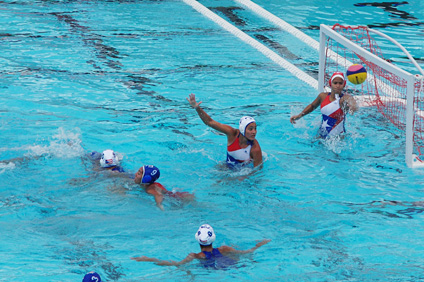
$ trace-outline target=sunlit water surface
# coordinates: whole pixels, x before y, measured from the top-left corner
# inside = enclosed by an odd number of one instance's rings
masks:
[[[423,281],[423,206],[417,203],[423,199],[423,170],[407,168],[404,161],[405,137],[373,108],[364,108],[347,119],[345,138],[325,142],[315,139],[320,120],[318,110],[292,126],[288,118],[302,109],[316,97],[317,92],[262,55],[180,1],[3,1],[0,8],[0,65],[0,152],[2,160],[24,158],[0,164],[0,222],[2,259],[0,263],[0,281],[80,281],[86,272],[95,271],[108,281]],[[368,24],[392,36],[405,46],[423,65],[423,2],[416,0],[403,5],[381,6],[354,6],[356,2],[274,1],[256,2],[317,40],[319,23]],[[241,29],[269,46],[312,76],[317,77],[318,57],[316,51],[232,1],[200,1]],[[257,120],[259,140],[266,162],[260,170],[229,171],[224,165],[226,138],[204,125],[185,99],[194,92],[205,110],[216,120],[236,127],[240,116],[251,115]],[[154,164],[161,169],[160,182],[169,189],[194,193],[197,200],[189,204],[166,198],[164,213],[156,207],[152,198],[135,185],[93,171],[91,163],[83,157],[87,151],[113,149],[123,155],[123,166],[130,172],[145,164]],[[130,257],[144,255],[169,260],[182,260],[188,253],[200,251],[193,234],[201,223],[211,223],[217,235],[215,246],[230,245],[240,249],[250,249],[259,239],[270,238],[271,242],[250,255],[242,256],[236,266],[223,270],[206,269],[196,262],[180,267],[162,267],[149,262],[134,262]],[[388,57],[413,73],[413,66],[396,49],[387,49]]]

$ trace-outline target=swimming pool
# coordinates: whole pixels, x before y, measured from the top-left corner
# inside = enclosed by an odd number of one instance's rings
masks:
[[[318,93],[181,1],[4,1],[0,8],[1,40],[0,151],[2,160],[26,156],[33,160],[0,165],[0,201],[3,259],[0,266],[0,281],[80,281],[87,271],[97,271],[105,281],[198,281],[206,279],[232,281],[422,281],[422,223],[424,207],[410,204],[422,199],[424,170],[408,169],[404,161],[404,136],[372,108],[365,108],[347,120],[348,138],[331,144],[322,144],[315,139],[320,117],[317,111],[291,126],[289,117],[307,105]],[[423,60],[423,3],[418,0],[392,7],[358,6],[345,2],[323,5],[321,1],[273,1],[255,2],[318,40],[318,24],[350,23],[374,25],[403,44],[417,58]],[[204,126],[185,99],[193,91],[213,119],[235,126],[242,115],[253,115],[258,123],[258,138],[267,160],[261,170],[244,178],[246,172],[230,172],[222,168],[225,155],[225,138]],[[195,193],[197,201],[186,205],[167,199],[164,204],[166,211],[162,212],[155,207],[153,199],[135,187],[93,172],[89,164],[80,159],[84,152],[110,148],[123,154],[125,167],[133,172],[143,164],[156,164],[161,170],[161,183],[166,187]],[[256,38],[275,48],[280,54],[305,71],[316,77],[318,56],[314,50],[232,1],[200,1],[205,5]],[[130,257],[144,255],[170,260],[182,260],[188,253],[200,251],[193,235],[202,222],[212,224],[217,235],[216,245],[230,245],[243,249],[252,248],[257,240],[269,237],[272,241],[252,254],[241,257],[236,267],[225,270],[207,270],[194,263],[178,268],[131,261]],[[397,50],[388,50],[392,60],[412,69]]]

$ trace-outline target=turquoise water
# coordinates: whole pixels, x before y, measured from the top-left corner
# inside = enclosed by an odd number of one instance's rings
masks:
[[[375,108],[364,108],[347,120],[348,135],[345,139],[323,144],[315,139],[320,120],[318,110],[291,126],[289,117],[307,105],[318,94],[271,61],[180,1],[3,1],[0,7],[1,40],[0,71],[0,151],[2,160],[26,157],[22,160],[0,164],[0,221],[1,239],[0,281],[80,281],[87,271],[96,271],[107,281],[316,281],[423,281],[423,206],[411,204],[422,200],[424,170],[407,168],[404,161],[404,135],[378,114]],[[322,23],[365,24],[374,25],[403,44],[422,65],[424,8],[419,0],[385,10],[380,7],[360,7],[341,1],[325,5],[320,1],[273,1],[257,3],[316,39],[320,33],[315,27]],[[185,99],[194,92],[207,112],[218,121],[235,126],[242,115],[253,115],[258,123],[258,138],[266,159],[262,170],[232,172],[223,168],[226,138],[205,126]],[[143,164],[154,164],[161,169],[160,181],[166,188],[195,193],[196,201],[187,205],[166,198],[164,213],[156,208],[153,199],[134,185],[93,172],[91,165],[81,157],[88,151],[109,149],[122,153],[124,167],[133,172]],[[303,70],[316,77],[318,56],[314,50],[232,1],[200,1],[251,35],[273,45],[280,53]],[[273,240],[252,254],[241,257],[236,267],[225,270],[208,270],[194,263],[177,268],[132,261],[130,257],[144,255],[169,260],[182,260],[188,253],[200,251],[193,234],[202,223],[212,224],[217,235],[215,246],[229,245],[242,249],[253,247],[257,240],[268,238]],[[412,72],[412,67],[396,49],[387,49],[388,57]]]

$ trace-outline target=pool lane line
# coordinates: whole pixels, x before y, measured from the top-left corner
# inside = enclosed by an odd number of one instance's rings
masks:
[[[258,50],[277,64],[284,68],[298,78],[317,90],[318,88],[318,81],[294,65],[289,62],[267,47],[247,34],[223,19],[203,5],[198,2],[194,0],[182,0],[184,2],[203,15],[216,23],[224,29],[231,33],[246,43]]]
[[[249,0],[233,0],[246,7],[262,17],[268,20],[273,23],[287,32],[291,34],[315,50],[319,51],[319,42],[304,33],[275,15],[269,12],[260,6],[253,2]]]
[[[320,44],[319,42],[278,17],[263,8],[255,3],[249,0],[234,0],[245,7],[251,10],[258,15],[266,19],[290,34],[294,36],[318,52],[319,55],[320,49]],[[347,65],[352,65],[353,63],[331,50],[326,48],[328,57],[339,65],[343,66],[342,62],[346,62]],[[330,91],[329,87],[323,86],[320,91]]]

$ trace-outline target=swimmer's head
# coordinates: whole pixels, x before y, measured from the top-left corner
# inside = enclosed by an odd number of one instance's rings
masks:
[[[210,225],[206,224],[202,224],[204,225],[201,225],[195,235],[195,239],[199,242],[200,245],[205,246],[211,245],[215,240],[216,236],[213,229]]]
[[[333,80],[337,78],[341,78],[343,82],[343,88],[346,84],[346,80],[344,76],[343,72],[334,72],[331,77],[329,82],[330,88],[332,85]]]
[[[95,272],[90,272],[86,274],[83,279],[82,282],[101,282],[101,278],[100,278],[99,274],[98,274]]]
[[[255,123],[255,121],[252,117],[248,116],[244,116],[240,119],[239,124],[239,128],[240,132],[244,137],[245,135],[246,129],[249,124],[254,123]]]
[[[114,151],[112,150],[107,150],[103,151],[100,161],[100,163],[101,167],[106,168],[119,165],[119,160]]]
[[[137,184],[150,184],[155,182],[160,176],[160,170],[156,167],[152,165],[144,165],[139,169],[135,175],[134,182]]]

